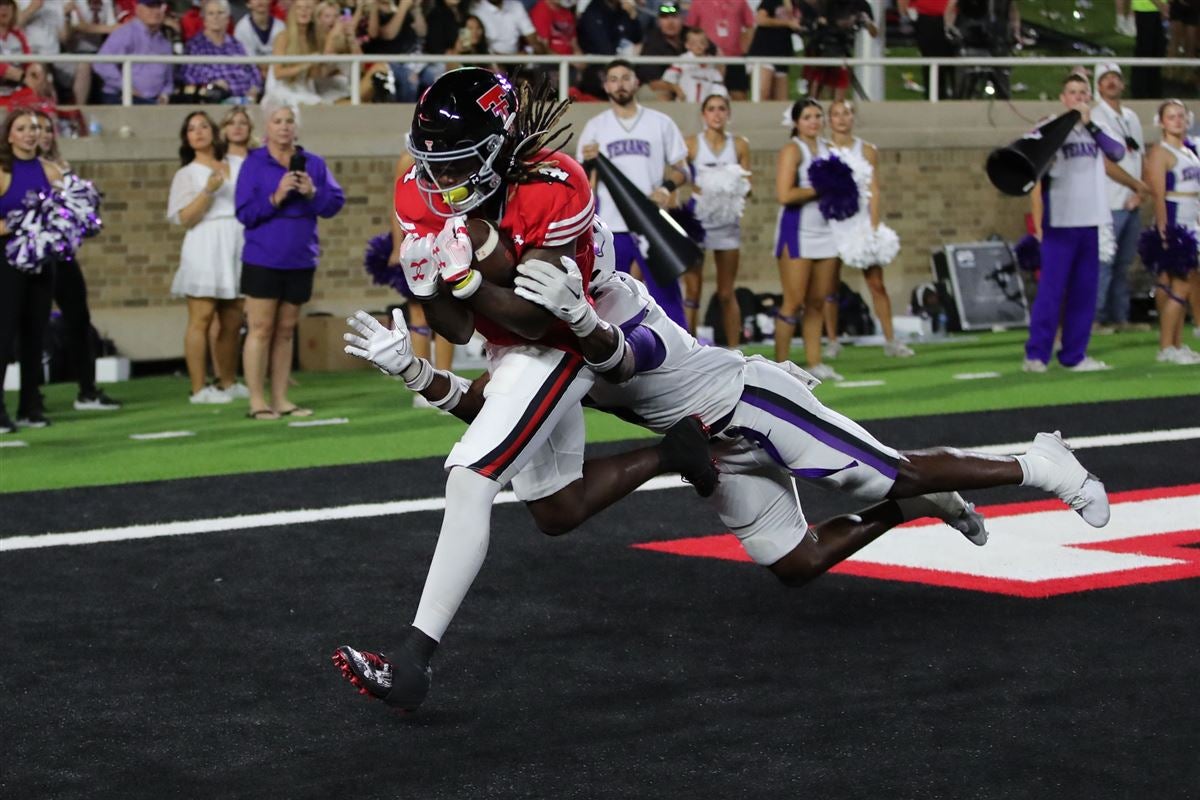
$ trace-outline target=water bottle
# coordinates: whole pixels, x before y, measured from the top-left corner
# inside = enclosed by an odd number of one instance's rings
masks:
[[[102,127],[99,121],[93,118],[89,123],[88,127],[89,135],[92,136],[100,136],[102,133]]]

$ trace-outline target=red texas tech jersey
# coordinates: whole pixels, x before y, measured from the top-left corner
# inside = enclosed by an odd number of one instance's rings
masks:
[[[508,189],[503,215],[498,224],[499,229],[510,237],[515,247],[517,263],[531,249],[561,247],[575,242],[574,258],[583,277],[585,294],[590,281],[594,260],[592,229],[594,203],[587,175],[576,161],[562,152],[542,152],[537,157],[545,161],[535,169],[535,177],[531,182],[511,185]],[[415,165],[395,186],[395,212],[404,232],[421,236],[442,231],[446,219],[429,210],[416,185],[416,169]],[[498,345],[522,344],[528,342],[477,311],[475,317],[476,328],[490,343]],[[565,323],[558,321],[538,343],[579,354],[578,342]]]

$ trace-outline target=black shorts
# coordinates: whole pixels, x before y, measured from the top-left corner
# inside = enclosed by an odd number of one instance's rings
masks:
[[[724,79],[724,83],[727,89],[732,92],[737,91],[748,91],[749,87],[749,81],[745,66],[741,64],[728,64],[726,68]]]
[[[278,300],[297,305],[303,305],[311,298],[315,272],[315,268],[303,269],[282,269],[270,268],[243,263],[240,288],[243,294],[251,298]]]

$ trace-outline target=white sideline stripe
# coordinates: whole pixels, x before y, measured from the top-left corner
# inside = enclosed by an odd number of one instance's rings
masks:
[[[0,539],[0,552],[59,546],[93,544],[138,539],[260,528],[327,521],[367,518],[430,511],[442,511],[445,506],[444,498],[421,499],[234,516],[49,534],[22,535]],[[1068,442],[1075,450],[1171,441],[1183,441],[1200,438],[1200,428],[1181,429],[1073,438]],[[652,491],[684,487],[677,476],[666,475],[652,479],[635,491]],[[976,452],[1004,455],[1024,452],[1029,442],[992,445],[970,448]],[[500,492],[494,504],[506,504],[519,502],[512,492]]]
[[[831,385],[842,388],[862,388],[886,385],[884,380],[861,380],[859,381],[846,381],[832,382]]]
[[[440,497],[313,509],[307,509],[129,526],[94,530],[0,538],[0,552],[60,546],[82,545],[140,539],[271,527],[329,521],[369,518],[432,511],[443,511],[446,501]],[[688,488],[677,475],[663,475],[646,482],[638,491],[649,491],[674,488]],[[520,502],[512,491],[504,491],[496,497],[494,504],[508,504]]]
[[[953,374],[953,378],[959,380],[974,380],[998,378],[1001,377],[1001,373],[994,371],[986,371],[988,372],[966,373]]]
[[[344,417],[332,418],[303,421],[297,421],[288,423],[289,427],[299,428],[346,424],[349,423],[349,419]]]
[[[20,440],[7,440],[3,441],[0,441],[0,448],[9,447],[28,447],[28,443],[24,441]]]
[[[165,431],[160,432],[137,434],[131,434],[129,438],[135,440],[155,440],[162,439],[181,438],[195,436],[195,433],[190,431]]]

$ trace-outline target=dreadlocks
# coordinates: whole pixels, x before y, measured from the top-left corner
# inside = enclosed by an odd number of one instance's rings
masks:
[[[535,82],[524,81],[519,84],[518,110],[514,127],[519,138],[513,153],[510,166],[504,177],[504,182],[517,183],[529,182],[535,175],[538,167],[546,163],[546,159],[538,156],[544,151],[557,151],[570,137],[569,125],[564,124],[555,129],[571,103],[569,99],[557,101],[554,87],[545,74],[540,74]]]

